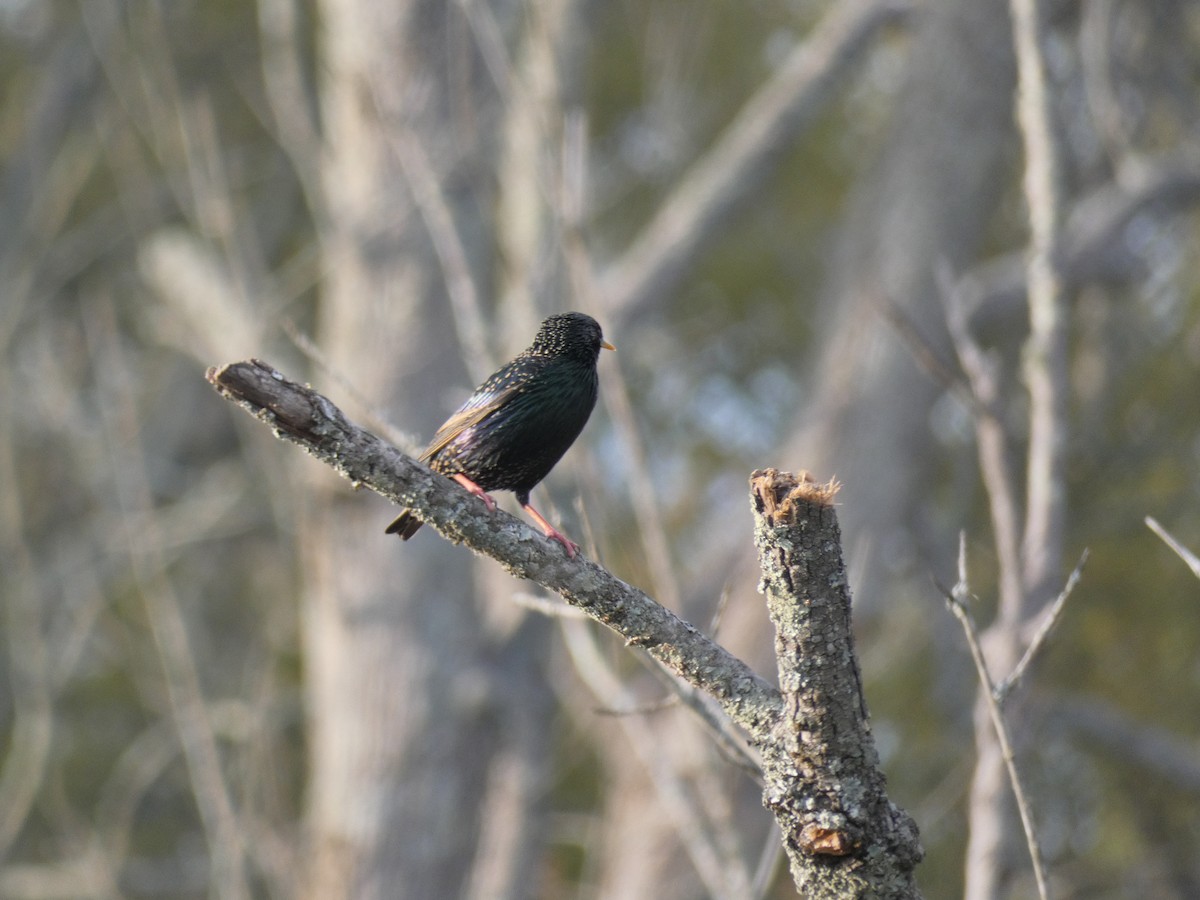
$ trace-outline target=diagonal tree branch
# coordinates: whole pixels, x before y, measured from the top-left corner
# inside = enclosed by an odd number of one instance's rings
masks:
[[[1144,520],[1147,526],[1167,544],[1188,566],[1195,575],[1200,579],[1200,557],[1198,557],[1177,540],[1153,518],[1148,516]]]
[[[1040,621],[1021,658],[1009,674],[996,684],[994,693],[996,701],[1002,706],[1010,692],[1019,685],[1026,671],[1040,652],[1061,616],[1067,600],[1079,582],[1090,552],[1085,548],[1078,563],[1068,578],[1064,587],[1053,602],[1047,604],[1045,610],[1040,616]]]
[[[765,738],[783,711],[779,693],[745,664],[639,590],[623,582],[589,559],[568,559],[557,546],[521,520],[499,510],[489,515],[478,500],[373,434],[351,423],[331,401],[311,389],[288,380],[263,361],[251,360],[208,370],[206,377],[219,391],[271,427],[277,436],[298,445],[354,482],[417,511],[423,520],[451,540],[497,560],[509,573],[547,588],[622,635],[631,644],[640,646],[686,681],[716,698],[728,716],[748,731],[755,742]]]

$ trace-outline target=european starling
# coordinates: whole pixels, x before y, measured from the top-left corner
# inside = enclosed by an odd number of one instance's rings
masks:
[[[601,328],[592,317],[574,311],[545,318],[531,346],[490,376],[439,429],[420,459],[434,470],[450,477],[484,501],[490,511],[496,507],[489,490],[510,490],[548,538],[562,543],[571,557],[579,547],[557,530],[530,504],[529,493],[550,471],[583,430],[597,399],[597,361],[601,348],[616,349],[603,340]],[[409,510],[403,511],[385,530],[407,540],[423,525]]]

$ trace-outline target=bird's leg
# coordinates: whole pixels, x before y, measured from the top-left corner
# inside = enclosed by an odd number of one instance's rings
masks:
[[[523,502],[522,507],[527,513],[542,529],[547,538],[559,542],[565,547],[568,557],[574,557],[578,551],[578,545],[572,541],[556,529],[528,502]]]
[[[469,492],[483,500],[489,512],[493,512],[496,508],[496,504],[493,498],[483,489],[477,484],[465,475],[460,473],[450,476]]]

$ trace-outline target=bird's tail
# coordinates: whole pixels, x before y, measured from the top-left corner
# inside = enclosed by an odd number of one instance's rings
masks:
[[[385,530],[386,534],[398,534],[402,540],[408,540],[421,528],[423,523],[408,510],[404,510]]]

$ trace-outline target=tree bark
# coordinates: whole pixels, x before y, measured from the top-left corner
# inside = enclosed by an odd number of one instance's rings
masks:
[[[911,872],[922,856],[913,819],[888,801],[870,726],[852,637],[850,596],[833,499],[838,485],[821,485],[770,469],[751,475],[755,533],[769,614],[776,630],[776,652],[784,709],[771,740],[764,745],[765,802],[779,821],[795,884],[805,898],[910,898],[918,896]]]

